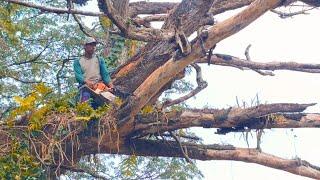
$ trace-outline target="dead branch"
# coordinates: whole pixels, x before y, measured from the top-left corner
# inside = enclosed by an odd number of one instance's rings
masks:
[[[190,98],[194,96],[207,87],[207,82],[203,80],[200,66],[196,65],[197,64],[192,64],[192,67],[194,67],[196,71],[196,78],[197,84],[198,86],[193,90],[186,95],[174,100],[168,100],[163,104],[162,108],[166,108],[170,106],[178,104],[185,101]]]
[[[251,69],[254,71],[262,75],[268,75],[273,76],[275,75],[271,72],[264,72],[260,70],[255,69]],[[250,54],[249,55],[249,50],[251,46],[251,44],[249,44],[246,49],[245,52],[246,59],[247,61],[251,61]]]
[[[243,70],[245,68],[263,70],[272,70],[270,71],[279,70],[288,70],[304,72],[313,73],[320,73],[320,64],[304,64],[293,62],[275,62],[277,61],[266,63],[260,63],[252,61],[247,61],[234,56],[219,54],[214,54],[211,59],[211,63],[216,65],[227,66],[236,67]],[[206,63],[208,59],[204,58],[199,59],[195,62],[200,63]]]
[[[182,135],[176,135],[177,137],[182,138],[193,140],[198,141],[202,139],[196,136]],[[171,137],[171,135],[166,133],[162,133],[164,134],[161,134],[161,136],[167,137]]]
[[[274,9],[273,10],[269,10],[272,12],[279,15],[279,17],[284,19],[290,17],[292,17],[298,15],[303,15],[301,14],[306,15],[310,13],[307,13],[307,12],[312,10],[316,8],[317,7],[312,7],[304,10],[303,10],[295,12],[292,12],[288,13],[279,11]]]
[[[150,121],[144,120],[147,122],[152,122],[152,119],[156,119],[161,122],[170,122],[159,125],[148,124],[138,121],[134,130],[129,136],[137,136],[135,135],[143,136],[149,134],[159,133],[167,131],[172,131],[183,128],[195,127],[212,128],[228,128],[232,131],[243,131],[247,128],[251,129],[274,128],[289,128],[320,127],[320,114],[308,114],[300,113],[308,107],[315,104],[291,104],[281,103],[279,104],[274,104],[260,105],[249,108],[241,109],[243,108],[213,109],[188,109],[180,111],[167,112],[165,115],[157,118],[152,115],[144,117]]]
[[[188,150],[184,148],[181,143],[178,137],[175,135],[170,131],[169,134],[170,132],[170,134],[175,140],[179,145],[181,152],[183,155],[183,156],[187,162],[192,164],[192,162],[188,156],[187,151]]]

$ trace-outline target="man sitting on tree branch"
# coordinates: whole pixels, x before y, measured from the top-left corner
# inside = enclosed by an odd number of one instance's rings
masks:
[[[84,50],[85,50],[84,54],[85,55],[74,61],[74,69],[75,75],[77,82],[81,85],[85,85],[97,93],[103,92],[103,96],[111,100],[116,97],[109,91],[113,91],[114,87],[111,80],[105,61],[102,57],[96,57],[95,53],[97,41],[91,37],[87,37],[84,43]],[[90,91],[85,88],[80,88],[80,102],[84,102],[90,99],[91,95]],[[91,105],[95,108],[98,106],[95,102]]]

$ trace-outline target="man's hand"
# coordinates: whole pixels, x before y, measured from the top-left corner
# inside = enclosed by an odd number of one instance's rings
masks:
[[[112,83],[111,82],[107,84],[106,85],[106,90],[110,92],[113,92],[114,91],[114,87]]]
[[[85,80],[85,83],[88,87],[93,89],[95,84],[94,82],[89,80]]]
[[[108,84],[107,85],[110,89],[114,89],[114,86],[111,82]]]

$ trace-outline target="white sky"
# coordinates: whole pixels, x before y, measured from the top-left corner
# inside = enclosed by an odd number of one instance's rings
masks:
[[[210,84],[207,88],[198,94],[196,98],[189,100],[188,103],[193,106],[200,107],[206,105],[217,108],[225,108],[236,104],[236,95],[240,101],[245,101],[249,103],[258,93],[260,101],[270,103],[319,103],[320,81],[320,74],[311,74],[299,72],[281,71],[275,71],[276,76],[271,77],[267,76],[262,76],[253,71],[243,71],[233,68],[212,65],[210,66],[203,66],[203,77]],[[264,62],[277,61],[293,61],[303,63],[320,63],[319,51],[320,34],[319,10],[315,10],[309,15],[300,15],[292,18],[282,19],[272,13],[268,13],[263,16],[237,34],[226,39],[219,43],[214,51],[216,53],[223,53],[244,58],[244,52],[247,45],[252,44],[250,54],[252,61]],[[267,130],[262,139],[262,151],[286,158],[292,158],[297,156],[314,164],[320,166],[320,142],[316,140],[320,134],[319,129],[296,129],[292,131],[288,129],[286,130]],[[306,178],[282,171],[269,168],[259,165],[239,162],[223,161],[198,161],[197,164],[207,180],[216,179],[233,180],[252,179],[269,180],[280,179],[301,180]],[[240,133],[223,136],[214,134],[215,130],[211,129],[195,128],[195,132],[203,137],[205,143],[229,143],[239,147],[246,147],[246,143]],[[308,112],[319,112],[319,105],[307,109]],[[219,22],[220,21],[236,11],[232,11],[218,17]],[[255,147],[254,139],[251,138],[250,147]],[[191,78],[196,79],[192,75]]]
[[[218,108],[224,108],[236,105],[236,95],[240,101],[246,101],[248,104],[258,93],[260,101],[270,103],[296,103],[319,103],[319,97],[320,87],[318,83],[320,79],[320,74],[311,74],[299,72],[283,71],[275,71],[276,76],[271,77],[267,76],[262,76],[253,71],[243,71],[233,68],[212,65],[210,66],[203,66],[203,76],[210,85],[195,98],[188,101],[189,103],[198,107],[205,105]],[[316,43],[320,42],[320,37],[317,35],[320,31],[320,25],[318,19],[320,11],[316,10],[309,15],[302,15],[286,19],[281,19],[273,13],[268,13],[263,16],[243,30],[235,35],[228,38],[218,44],[215,52],[228,54],[239,57],[245,58],[244,53],[248,44],[252,44],[250,51],[250,56],[253,61],[263,62],[278,61],[293,61],[303,63],[319,63],[319,47]],[[292,158],[297,156],[316,165],[320,166],[320,143],[314,139],[320,134],[318,129],[281,130],[266,130],[262,140],[262,151],[269,153],[285,158]],[[198,161],[198,166],[204,174],[206,179],[215,179],[220,178],[225,180],[258,179],[264,180],[273,179],[285,179],[296,180],[309,179],[303,177],[258,165],[239,162],[221,161],[212,161],[204,162]],[[214,134],[214,130],[210,130],[197,128],[197,134],[201,134],[206,143],[229,143],[239,147],[246,147],[245,139],[240,134],[231,134],[224,136]],[[319,105],[307,109],[308,112],[319,112]],[[253,139],[250,143],[251,147],[255,147],[255,143]]]

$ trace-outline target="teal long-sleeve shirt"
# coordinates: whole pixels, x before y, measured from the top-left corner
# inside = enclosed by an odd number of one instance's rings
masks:
[[[111,80],[108,69],[107,68],[106,64],[103,58],[99,57],[98,57],[100,72],[100,74],[104,83],[109,84]],[[79,84],[84,84],[84,73],[82,68],[81,67],[80,63],[80,59],[78,58],[74,60],[73,69],[74,67],[75,77],[76,79]]]

